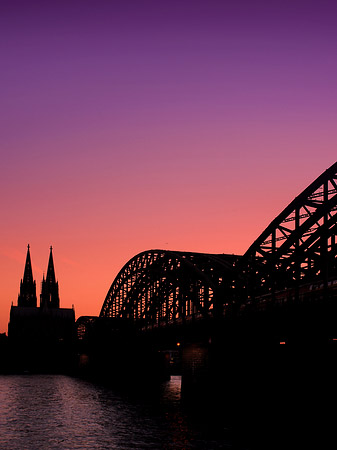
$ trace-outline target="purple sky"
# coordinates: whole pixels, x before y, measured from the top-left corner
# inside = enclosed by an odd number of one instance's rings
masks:
[[[1,82],[0,135],[1,142],[0,197],[2,211],[0,261],[0,330],[6,331],[10,302],[15,303],[23,270],[27,242],[31,244],[34,273],[38,287],[47,263],[49,245],[54,245],[56,270],[60,285],[61,305],[67,307],[74,303],[77,315],[98,313],[108,288],[121,267],[136,253],[152,248],[213,252],[242,253],[284,207],[326,168],[336,161],[337,77],[337,1],[141,1],[4,1],[0,2],[0,78]]]

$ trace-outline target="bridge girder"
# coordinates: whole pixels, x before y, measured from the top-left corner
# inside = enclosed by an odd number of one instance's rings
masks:
[[[192,317],[222,316],[226,312],[234,313],[245,306],[261,303],[261,299],[268,299],[270,303],[275,303],[279,292],[288,292],[293,298],[298,299],[302,291],[311,288],[314,283],[326,292],[332,283],[337,286],[337,246],[336,241],[337,219],[337,162],[324,172],[287,206],[268,226],[249,248],[243,256],[220,254],[211,254],[158,250],[148,250],[133,257],[121,270],[111,285],[100,312],[100,317],[110,317],[135,321],[145,328],[185,321]]]
[[[236,255],[217,255],[187,252],[180,252],[161,250],[150,250],[141,253],[132,258],[121,270],[110,287],[99,316],[126,319],[131,319],[138,322],[144,328],[184,321],[188,317],[207,317],[216,313],[226,303],[225,298],[230,296],[228,291],[232,284],[234,266],[238,259]]]
[[[322,284],[326,289],[329,282],[337,277],[336,266],[337,249],[336,244],[337,214],[337,162],[323,173],[300,194],[274,219],[249,248],[240,261],[238,268],[236,284],[236,297],[241,299],[238,303],[253,302],[258,298],[268,295],[275,300],[275,293],[280,290],[293,289],[295,297],[298,297],[301,288],[314,282]]]

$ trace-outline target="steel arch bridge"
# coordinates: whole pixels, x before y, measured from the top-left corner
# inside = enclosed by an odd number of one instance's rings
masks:
[[[234,267],[239,257],[235,255],[217,254],[219,255],[159,250],[150,250],[141,253],[132,258],[121,270],[110,288],[103,305],[100,316],[117,318],[132,319],[145,327],[169,324],[180,322],[192,317],[206,317],[223,307],[223,298],[230,297],[229,289],[232,283]]]
[[[337,288],[337,250],[336,241],[337,219],[337,162],[324,172],[299,195],[274,219],[249,248],[243,256],[220,254],[219,255],[159,250],[149,250],[136,255],[123,267],[111,285],[100,312],[100,317],[108,317],[130,319],[139,323],[141,327],[152,327],[185,321],[194,318],[203,318],[243,312],[245,309],[258,308],[266,304],[275,304],[289,300],[297,301],[305,295],[319,298],[331,296]]]
[[[237,304],[245,305],[269,301],[273,303],[290,298],[298,301],[300,296],[311,294],[312,297],[314,291],[327,292],[336,284],[337,272],[337,252],[336,241],[337,219],[337,162],[323,173],[300,194],[274,219],[249,248],[243,256],[237,269],[236,278],[236,292]]]

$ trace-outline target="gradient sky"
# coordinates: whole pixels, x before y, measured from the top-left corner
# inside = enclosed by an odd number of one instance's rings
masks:
[[[59,280],[61,307],[71,307],[74,303],[76,315],[98,315],[108,289],[121,267],[134,255],[144,250],[156,248],[217,253],[243,253],[277,214],[317,176],[337,160],[337,1],[330,1],[156,0],[29,1],[1,0],[0,5],[0,197],[2,217],[0,224],[0,332],[6,332],[11,302],[17,303],[20,279],[23,275],[27,244],[31,244],[31,255],[38,296],[43,273],[47,270],[49,246],[53,244],[56,275]]]

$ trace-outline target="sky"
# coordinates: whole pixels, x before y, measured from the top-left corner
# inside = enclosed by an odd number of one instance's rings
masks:
[[[0,199],[2,217],[0,225],[0,332],[6,332],[11,304],[16,304],[29,243],[38,297],[43,275],[47,270],[49,247],[53,246],[55,270],[59,285],[61,307],[75,307],[76,316],[98,314],[111,284],[121,268],[136,254],[149,249],[163,249],[215,253],[243,254],[266,227],[298,194],[336,160],[337,128],[337,4],[335,0],[308,1],[180,0],[68,0],[32,1],[2,0],[0,6]]]

